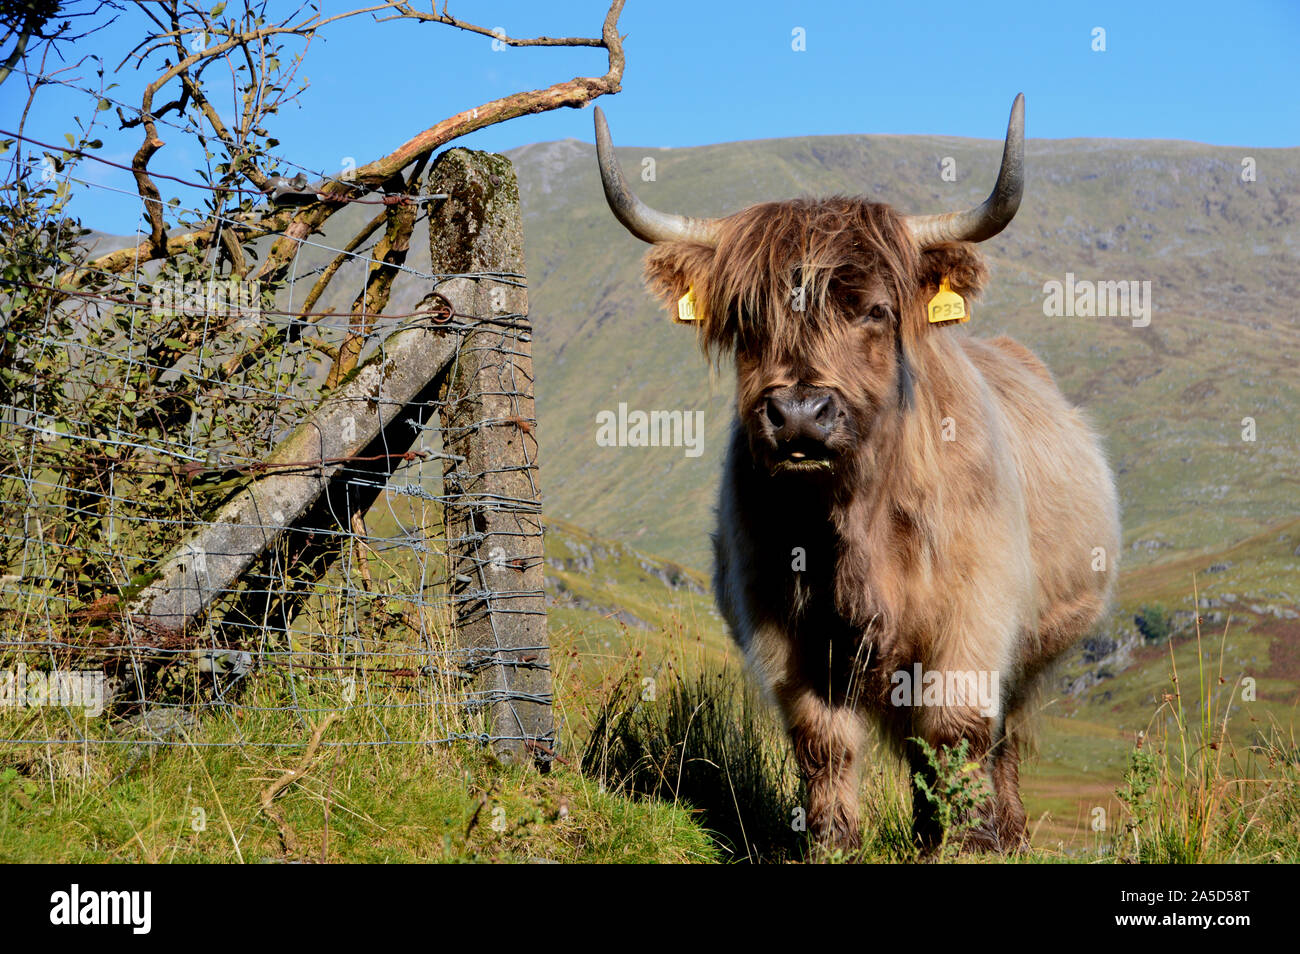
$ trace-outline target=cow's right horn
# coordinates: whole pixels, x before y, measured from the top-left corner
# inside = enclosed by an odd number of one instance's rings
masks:
[[[604,190],[608,203],[614,215],[633,235],[649,243],[677,240],[690,241],[712,246],[716,245],[719,220],[692,217],[661,212],[648,206],[633,194],[627,184],[615,155],[609,130],[602,110],[597,106],[594,111],[597,156]]]
[[[992,193],[979,207],[959,212],[928,215],[909,215],[904,219],[919,249],[925,249],[943,242],[961,241],[980,242],[992,237],[1004,229],[1018,211],[1023,192],[1024,178],[1024,97],[1022,92],[1014,100],[1008,125],[1000,171]]]

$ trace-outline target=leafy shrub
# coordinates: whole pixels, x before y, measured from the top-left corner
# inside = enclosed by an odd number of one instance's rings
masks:
[[[1143,637],[1145,642],[1149,644],[1155,644],[1167,641],[1174,629],[1172,614],[1162,604],[1153,604],[1141,607],[1134,617],[1134,624]]]

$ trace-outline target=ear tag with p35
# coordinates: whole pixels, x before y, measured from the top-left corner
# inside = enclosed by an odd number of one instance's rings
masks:
[[[930,300],[927,306],[927,314],[929,323],[943,325],[970,321],[970,314],[964,299],[951,289],[948,278],[944,277],[941,281],[940,289]]]

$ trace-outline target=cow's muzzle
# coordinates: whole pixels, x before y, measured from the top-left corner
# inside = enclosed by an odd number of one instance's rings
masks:
[[[767,394],[759,409],[760,424],[774,470],[783,471],[819,470],[829,466],[835,456],[835,439],[844,426],[845,411],[835,392],[826,388],[797,385],[776,390]]]

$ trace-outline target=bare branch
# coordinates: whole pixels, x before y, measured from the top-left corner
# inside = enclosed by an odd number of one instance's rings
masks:
[[[9,56],[0,67],[0,85],[4,82],[10,74],[14,65],[24,56],[28,44],[34,31],[31,25],[36,14],[29,14],[25,22],[14,49]]]
[[[522,116],[565,107],[581,108],[600,96],[619,92],[626,60],[617,26],[625,0],[613,0],[604,19],[601,38],[537,38],[513,41],[513,45],[600,47],[607,51],[607,71],[600,77],[578,77],[540,89],[519,92],[448,117],[408,140],[392,152],[357,169],[346,182],[335,180],[325,183],[318,201],[292,209],[279,210],[250,225],[247,239],[280,232],[255,277],[262,282],[279,280],[303,241],[322,227],[346,203],[390,182],[413,163],[427,160],[435,150],[469,133]],[[374,11],[395,10],[403,17],[444,24],[501,39],[499,35],[456,19],[443,8],[443,14],[423,14],[402,3],[391,2],[320,19],[317,13],[296,24],[281,24],[231,34],[226,39],[168,67],[145,90],[140,111],[147,136],[131,167],[140,193],[150,211],[151,235],[137,247],[109,253],[61,277],[61,281],[79,284],[96,271],[116,272],[136,264],[169,256],[189,246],[211,248],[222,225],[219,219],[213,226],[171,238],[166,236],[160,196],[146,165],[162,144],[153,125],[152,99],[169,80],[188,75],[189,68],[242,46],[247,57],[250,44],[283,34],[311,37],[325,24]],[[193,81],[187,91],[222,140],[235,147],[229,131]],[[266,182],[260,172],[241,162],[239,172],[260,188]]]
[[[608,53],[608,71],[600,78],[580,77],[539,90],[521,92],[495,100],[445,119],[416,136],[388,155],[357,169],[348,182],[330,182],[323,188],[328,200],[304,208],[282,237],[276,242],[258,274],[260,281],[274,280],[282,274],[301,241],[322,226],[345,199],[363,187],[376,187],[414,162],[427,157],[446,143],[479,129],[525,115],[544,112],[563,107],[581,108],[599,96],[620,92],[625,60],[617,24],[625,0],[614,0],[605,18],[601,43]]]

